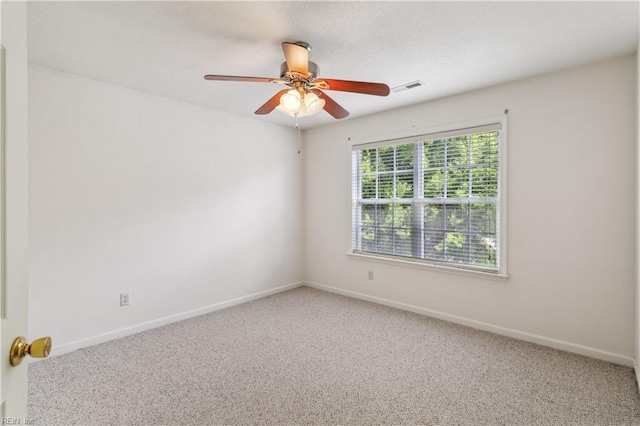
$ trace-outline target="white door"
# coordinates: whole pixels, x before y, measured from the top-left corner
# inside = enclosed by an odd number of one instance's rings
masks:
[[[0,198],[2,202],[0,209],[0,355],[1,362],[0,379],[1,424],[31,424],[27,417],[27,362],[22,362],[19,366],[11,367],[9,359],[10,346],[17,336],[27,336],[27,289],[28,277],[27,248],[28,242],[27,107],[27,57],[26,2],[16,2],[0,1],[0,43],[3,47],[2,70],[3,82],[0,108],[2,143],[0,150]]]

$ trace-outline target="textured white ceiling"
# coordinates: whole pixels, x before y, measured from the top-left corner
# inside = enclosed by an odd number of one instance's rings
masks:
[[[252,113],[281,87],[269,84],[204,81],[204,74],[224,74],[278,78],[283,55],[280,46],[281,41],[306,41],[313,47],[309,58],[320,66],[320,77],[385,83],[392,87],[417,80],[425,82],[426,86],[390,95],[386,98],[332,91],[328,93],[355,117],[606,58],[633,52],[637,49],[639,33],[639,4],[627,2],[28,2],[29,58],[32,63],[229,112],[293,127],[293,119],[275,111],[267,116],[257,116]],[[330,123],[335,120],[323,111],[315,116],[301,119],[302,128],[308,128]]]

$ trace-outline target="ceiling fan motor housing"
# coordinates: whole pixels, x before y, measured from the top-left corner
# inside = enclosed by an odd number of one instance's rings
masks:
[[[289,71],[286,61],[282,63],[280,69],[280,77],[288,82],[293,82],[298,81],[310,83],[316,80],[317,76],[319,73],[319,68],[317,64],[311,61],[308,61],[308,74],[306,75],[300,73],[295,71]]]

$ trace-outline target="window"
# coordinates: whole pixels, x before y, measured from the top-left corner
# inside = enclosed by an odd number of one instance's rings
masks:
[[[397,140],[354,146],[352,154],[352,249],[354,253],[367,254],[495,273],[501,272],[500,256],[501,247],[500,232],[500,124],[496,124]]]

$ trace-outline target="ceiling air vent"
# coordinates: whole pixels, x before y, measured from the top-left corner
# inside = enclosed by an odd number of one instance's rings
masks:
[[[416,88],[425,85],[425,83],[419,80],[412,82],[408,83],[392,88],[391,91],[395,93],[401,92],[407,90]]]

